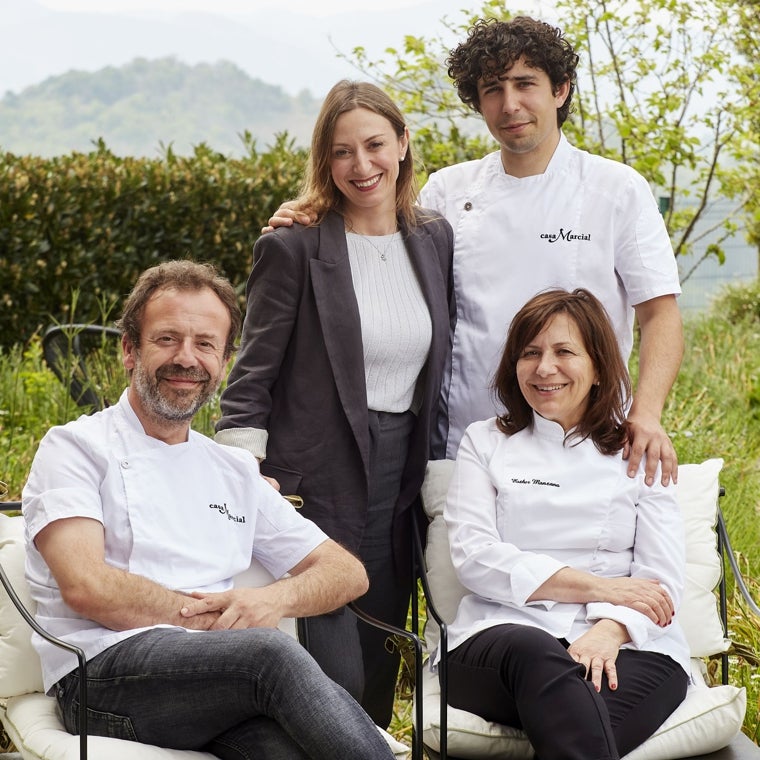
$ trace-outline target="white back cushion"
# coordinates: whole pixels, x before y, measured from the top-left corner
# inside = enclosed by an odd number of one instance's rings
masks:
[[[722,560],[717,550],[717,537],[716,530],[719,490],[719,477],[724,460],[717,458],[707,460],[700,464],[684,464],[679,466],[677,490],[677,496],[684,521],[686,536],[686,580],[684,598],[677,616],[684,630],[693,657],[703,657],[726,651],[730,643],[724,636],[714,590],[720,580],[722,572]]]
[[[4,588],[0,587],[0,698],[41,691],[43,687],[39,659],[31,644],[31,630],[11,601]],[[19,516],[12,517],[0,513],[0,562],[15,591],[29,612],[34,615],[37,607],[31,598],[24,574],[25,551],[23,518]]]

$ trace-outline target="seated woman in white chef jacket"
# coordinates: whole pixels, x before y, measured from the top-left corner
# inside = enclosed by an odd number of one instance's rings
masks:
[[[645,485],[643,465],[636,479],[628,478],[622,454],[631,384],[604,307],[588,290],[542,292],[528,302],[513,319],[493,388],[508,412],[501,417],[470,424],[460,447],[445,512],[454,567],[467,590],[449,633],[449,703],[490,720],[525,730],[540,760],[604,760],[622,757],[649,737],[686,696],[689,649],[674,616],[682,595],[684,579],[684,534],[673,486]]]

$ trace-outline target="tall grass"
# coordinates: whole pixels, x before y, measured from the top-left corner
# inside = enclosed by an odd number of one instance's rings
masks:
[[[721,503],[734,545],[750,578],[760,578],[760,367],[760,283],[728,288],[708,315],[692,318],[685,325],[687,349],[682,368],[663,415],[663,424],[671,434],[681,462],[699,462],[711,457],[722,457],[726,462],[720,479],[727,492]],[[39,439],[50,426],[71,420],[81,413],[62,386],[44,364],[39,336],[35,336],[27,345],[0,351],[0,478],[10,485],[9,499],[19,497]],[[760,626],[735,593],[730,604],[731,634],[740,653],[732,657],[731,680],[748,688],[748,705],[745,732],[755,739],[760,723],[760,681],[753,653],[760,653]],[[94,380],[101,395],[115,402],[126,382],[115,350],[94,358]],[[408,694],[399,694],[392,729],[402,740],[409,740],[411,729],[411,702]],[[219,414],[218,397],[195,419],[194,428],[209,435]],[[760,599],[760,585],[750,580],[751,587]],[[631,373],[636,375],[635,356]]]
[[[760,526],[760,282],[728,288],[715,303],[709,314],[690,321],[686,325],[687,349],[682,368],[664,414],[664,423],[672,435],[681,462],[697,462],[710,457],[722,457],[725,461],[720,481],[727,491],[721,503],[733,545],[755,600],[760,598]],[[734,643],[730,676],[732,682],[747,687],[747,709],[743,730],[756,742],[760,736],[760,673],[758,669],[760,649],[760,622],[750,611],[735,587],[731,586],[729,605],[729,634]]]

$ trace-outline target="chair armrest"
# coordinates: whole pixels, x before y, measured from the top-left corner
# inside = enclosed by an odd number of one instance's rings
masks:
[[[728,615],[727,588],[725,566],[725,559],[729,563],[738,589],[747,606],[754,616],[760,619],[760,608],[753,598],[751,593],[744,579],[735,556],[722,509],[718,505],[716,527],[718,551],[723,565],[723,570],[719,586],[719,603],[720,615],[724,630],[724,635],[728,638]],[[729,653],[725,652],[720,655],[721,669],[721,683],[725,685],[729,683]],[[721,487],[719,496],[723,497],[725,490]]]
[[[447,703],[448,689],[447,660],[448,650],[447,625],[433,603],[426,567],[424,551],[420,532],[418,528],[418,514],[413,510],[412,515],[412,523],[414,566],[421,585],[426,604],[427,614],[432,616],[439,628],[439,645],[441,656],[438,667],[439,682],[441,687],[440,712],[440,744],[439,749],[441,758],[447,759],[447,726],[448,716]],[[417,700],[418,706],[418,724],[420,737],[423,723],[422,702],[421,695]],[[421,677],[417,677],[417,683],[422,684]]]
[[[720,546],[722,553],[728,561],[738,588],[744,600],[751,611],[754,615],[760,618],[760,608],[753,598],[751,593],[744,579],[735,556],[733,548],[730,539],[722,510],[719,507],[717,515],[718,519],[716,528],[720,541]]]
[[[447,625],[438,611],[433,601],[427,574],[424,551],[418,525],[419,518],[416,512],[412,511],[413,535],[413,547],[415,566],[422,588],[428,614],[430,614],[441,629],[441,640],[444,641],[446,637],[445,632]]]
[[[82,649],[53,636],[40,626],[24,605],[14,589],[1,564],[0,565],[0,581],[11,601],[27,624],[39,635],[52,644],[76,655],[78,660],[79,682],[79,698],[80,702],[79,719],[80,753],[80,760],[87,760],[87,666],[85,654]]]
[[[412,642],[415,654],[415,685],[422,684],[422,666],[423,650],[421,640],[416,633],[386,623],[361,610],[354,602],[349,602],[347,606],[356,617],[371,626],[406,639]],[[412,760],[423,760],[422,729],[422,700],[418,698],[415,705],[415,713],[416,725],[413,735]]]

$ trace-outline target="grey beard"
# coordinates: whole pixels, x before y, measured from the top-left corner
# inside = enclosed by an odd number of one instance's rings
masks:
[[[140,363],[133,370],[132,382],[147,411],[157,420],[172,422],[186,422],[192,419],[198,411],[215,393],[219,384],[214,385],[209,379],[205,387],[201,388],[197,395],[188,405],[181,403],[181,396],[177,403],[163,395],[159,388],[159,379],[155,377],[151,378]]]

